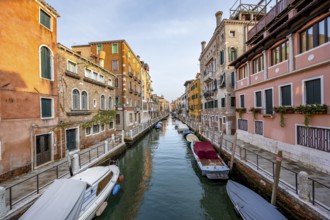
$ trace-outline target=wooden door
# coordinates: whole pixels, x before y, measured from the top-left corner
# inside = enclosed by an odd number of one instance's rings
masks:
[[[77,149],[76,142],[76,129],[70,129],[66,130],[66,146],[69,151],[73,151]]]
[[[51,151],[52,135],[50,134],[43,134],[45,135],[40,135],[36,136],[36,165],[39,166],[50,161],[51,159]]]

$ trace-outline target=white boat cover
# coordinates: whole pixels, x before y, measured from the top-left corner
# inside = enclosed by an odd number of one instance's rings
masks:
[[[196,135],[192,134],[188,134],[186,137],[186,140],[189,142],[195,142],[199,141],[198,137]]]
[[[71,220],[78,219],[87,183],[81,181],[69,179],[59,179],[54,181],[47,189],[43,194],[24,214],[20,219],[23,220]]]
[[[288,219],[280,213],[276,208],[276,207],[271,204],[264,199],[259,195],[250,189],[234,181],[228,180],[226,187],[228,196],[229,196],[236,209],[244,220],[265,220],[263,219],[272,220],[283,220]]]
[[[189,129],[189,127],[185,124],[179,124],[178,127],[178,131],[183,131]]]

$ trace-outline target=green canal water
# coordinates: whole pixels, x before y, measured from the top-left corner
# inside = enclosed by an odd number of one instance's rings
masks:
[[[124,154],[119,160],[119,165],[121,173],[125,176],[125,180],[121,184],[121,190],[119,194],[115,196],[110,196],[108,200],[108,207],[101,216],[95,219],[130,220],[136,219],[143,220],[188,220],[193,219],[218,220],[222,219],[226,220],[239,219],[236,215],[225,188],[225,182],[210,180],[202,176],[195,162],[191,151],[187,142],[182,135],[175,129],[173,120],[170,117],[167,121],[163,121],[163,127],[159,130],[154,129],[131,147]]]

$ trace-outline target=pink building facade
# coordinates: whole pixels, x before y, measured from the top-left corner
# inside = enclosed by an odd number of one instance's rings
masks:
[[[330,21],[329,2],[320,0],[309,1],[281,0],[248,33],[247,42],[248,50],[230,65],[235,65],[236,73],[236,86],[235,84],[237,115],[237,128],[238,138],[245,141],[275,153],[282,149],[284,157],[301,162],[313,168],[330,173],[330,117],[328,107],[330,103]]]

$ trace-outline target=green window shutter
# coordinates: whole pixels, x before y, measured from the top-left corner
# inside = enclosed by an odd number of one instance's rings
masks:
[[[46,27],[50,29],[51,27],[51,17],[46,13],[42,10],[40,10],[40,23]]]
[[[42,98],[41,101],[41,106],[42,104],[41,108],[42,112],[41,114],[43,118],[47,118],[52,117],[52,100],[50,99]]]
[[[306,90],[306,104],[321,104],[321,84],[320,79],[314,79],[316,80],[311,80],[306,82],[305,84]]]
[[[42,77],[47,79],[51,79],[51,56],[50,52],[48,48],[43,46],[42,48],[41,46],[41,55],[40,53],[41,59],[41,75]]]

